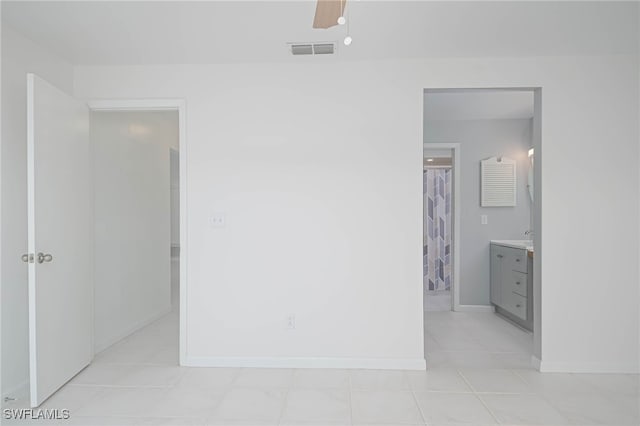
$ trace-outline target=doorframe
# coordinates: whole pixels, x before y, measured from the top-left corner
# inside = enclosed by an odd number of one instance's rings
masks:
[[[459,279],[460,273],[460,224],[460,210],[458,207],[460,204],[460,176],[461,172],[460,165],[460,155],[461,147],[460,143],[431,143],[423,142],[423,158],[426,149],[450,149],[452,153],[453,163],[452,162],[453,174],[453,227],[452,231],[453,235],[453,286],[451,306],[453,311],[460,311],[460,300],[459,295],[460,283]],[[423,233],[424,235],[424,201],[423,204]]]
[[[180,215],[180,265],[179,300],[180,311],[179,316],[179,365],[185,365],[187,354],[187,308],[187,281],[188,277],[187,270],[188,253],[187,236],[187,209],[188,205],[187,188],[187,151],[186,114],[186,100],[177,98],[175,99],[170,98],[166,99],[114,99],[92,100],[87,101],[90,112],[99,111],[178,111],[178,125],[179,129],[178,137],[180,205],[179,209]]]
[[[534,233],[533,237],[534,249],[533,293],[534,299],[534,306],[533,345],[531,359],[531,365],[538,371],[543,370],[542,347],[542,296],[542,215],[543,210],[542,189],[543,178],[542,174],[543,148],[542,101],[543,85],[505,86],[493,86],[489,84],[485,86],[476,86],[472,85],[423,87],[421,101],[424,109],[424,101],[426,93],[456,93],[472,91],[529,91],[533,93],[534,101],[534,113],[532,121],[532,146],[535,151],[534,174],[534,192],[533,219]],[[423,130],[425,119],[423,108],[422,120]],[[437,144],[428,144],[432,146]]]

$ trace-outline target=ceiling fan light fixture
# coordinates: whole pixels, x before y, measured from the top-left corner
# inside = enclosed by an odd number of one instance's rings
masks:
[[[351,44],[353,40],[351,36],[347,35],[344,39],[344,45],[348,46],[351,45]]]

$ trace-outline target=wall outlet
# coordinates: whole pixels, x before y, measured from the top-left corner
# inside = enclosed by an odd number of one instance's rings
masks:
[[[483,225],[487,225],[488,223],[488,216],[486,215],[481,215],[481,224]]]
[[[209,216],[209,224],[210,228],[221,228],[225,227],[226,222],[224,213],[214,213]]]
[[[296,327],[296,319],[295,314],[289,314],[286,318],[286,329],[295,329]]]

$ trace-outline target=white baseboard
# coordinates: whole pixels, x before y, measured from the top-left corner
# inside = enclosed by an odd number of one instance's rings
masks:
[[[116,336],[106,340],[102,342],[96,342],[94,348],[94,354],[98,354],[114,344],[120,341],[146,326],[166,315],[172,311],[172,306],[169,307],[159,312],[144,320],[138,322],[129,327],[120,333]]]
[[[455,309],[455,311],[460,312],[474,312],[491,313],[495,312],[495,310],[494,306],[490,305],[458,305]]]
[[[29,381],[27,380],[23,382],[6,390],[3,390],[2,395],[2,400],[7,397],[17,400],[28,399],[29,397]]]
[[[539,371],[540,371],[541,367],[541,360],[535,356],[533,354],[531,357],[531,364],[533,368]]]
[[[569,373],[618,374],[640,374],[640,369],[638,365],[628,364],[629,365],[594,363],[582,363],[560,362],[552,362],[540,360],[539,371],[546,373]]]
[[[401,358],[324,358],[302,357],[200,357],[187,355],[186,362],[182,365],[193,367],[237,367],[260,368],[315,368],[338,369],[378,369],[401,370],[426,370],[426,363],[425,359]]]

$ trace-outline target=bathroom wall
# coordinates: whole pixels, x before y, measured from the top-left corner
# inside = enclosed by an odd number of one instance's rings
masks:
[[[530,228],[531,208],[532,204],[528,195],[527,182],[527,174],[529,169],[528,150],[532,145],[530,119],[518,120],[450,120],[424,121],[424,143],[456,142],[461,144],[460,152],[461,176],[460,187],[461,193],[460,220],[460,305],[490,305],[490,294],[489,241],[493,239],[525,239],[524,232]],[[480,161],[493,156],[504,156],[517,160],[517,205],[513,207],[480,207]],[[481,225],[481,215],[487,215],[489,222],[485,225]]]

